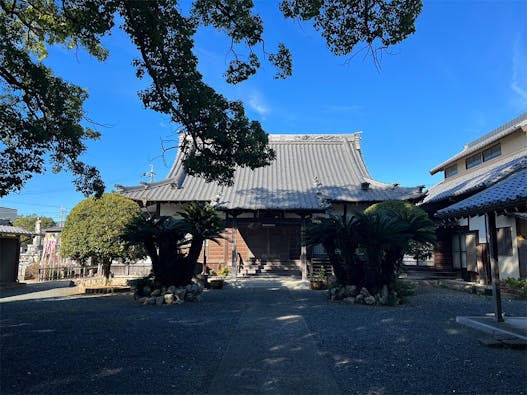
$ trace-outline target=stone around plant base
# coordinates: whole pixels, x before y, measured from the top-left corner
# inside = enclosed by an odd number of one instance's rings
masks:
[[[362,303],[364,300],[364,295],[362,294],[358,294],[355,298],[355,302],[358,303]]]
[[[352,296],[350,296],[345,298],[344,297],[343,302],[351,304],[354,304],[356,298]]]
[[[173,303],[174,301],[174,295],[171,293],[166,293],[164,296],[164,300],[167,305],[169,305]]]
[[[347,285],[345,288],[346,294],[349,296],[356,297],[359,292],[358,287],[354,285]]]
[[[155,305],[156,303],[156,298],[154,297],[148,297],[145,304],[151,305]]]
[[[364,299],[364,303],[368,305],[372,305],[376,303],[375,297],[374,297],[370,295],[370,296],[365,297]]]
[[[174,296],[175,296],[177,300],[184,300],[185,296],[185,295],[187,292],[185,288],[176,288],[174,291]]]
[[[365,298],[371,296],[371,295],[367,288],[363,287],[362,289],[361,287],[360,294]]]
[[[173,285],[172,285],[168,287],[167,292],[168,293],[174,294],[176,289],[177,288]]]
[[[161,295],[161,289],[156,289],[153,291],[152,292],[150,296],[155,297],[157,297]]]
[[[155,304],[158,305],[158,306],[163,304],[164,302],[164,296],[159,296],[155,297]]]
[[[152,290],[150,286],[146,285],[147,286],[144,286],[142,290],[143,294],[143,295],[147,296],[150,295],[150,294]]]
[[[145,297],[141,297],[137,299],[136,300],[138,304],[146,304],[145,302],[147,298]]]
[[[184,302],[184,300],[182,299],[177,299],[179,300],[175,300],[174,303],[175,304],[183,304]]]

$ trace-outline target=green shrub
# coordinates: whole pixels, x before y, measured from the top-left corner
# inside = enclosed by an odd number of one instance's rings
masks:
[[[394,284],[394,291],[397,292],[397,295],[402,298],[409,296],[412,296],[416,294],[416,289],[414,284],[410,282],[397,279]]]
[[[225,277],[229,275],[230,272],[227,266],[225,266],[225,268],[224,266],[220,272],[220,276],[221,276]]]
[[[523,279],[509,278],[505,280],[505,283],[507,287],[515,290],[520,291],[520,297],[524,299],[527,299],[527,279]]]

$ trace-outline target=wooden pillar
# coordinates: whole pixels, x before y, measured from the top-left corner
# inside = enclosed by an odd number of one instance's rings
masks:
[[[203,249],[203,259],[202,270],[201,274],[206,274],[207,272],[207,268],[206,270],[207,264],[208,245],[208,241],[206,238],[203,242],[202,251]]]
[[[233,218],[232,223],[232,233],[233,231],[232,240],[231,261],[231,265],[232,271],[236,276],[238,269],[236,264],[237,260],[237,234],[238,232],[236,220],[237,219]]]
[[[301,256],[300,254],[301,264],[302,280],[305,280],[304,281],[308,279],[307,262],[307,248],[305,244],[304,237],[305,227],[306,229],[305,223],[305,219],[302,219],[301,230]]]
[[[496,220],[494,211],[486,213],[487,225],[487,234],[488,248],[490,257],[492,286],[495,311],[495,317],[497,322],[504,322],[503,316],[501,298],[499,269],[497,245],[497,239]]]

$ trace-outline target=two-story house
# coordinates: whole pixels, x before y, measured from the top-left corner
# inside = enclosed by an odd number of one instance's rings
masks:
[[[500,278],[527,278],[527,112],[511,121],[467,144],[462,151],[430,170],[431,175],[442,172],[445,178],[430,189],[422,204],[423,208],[434,215],[439,222],[438,237],[434,253],[434,264],[437,269],[455,270],[460,271],[466,280],[478,280],[482,283],[490,283],[489,241],[497,252]]]

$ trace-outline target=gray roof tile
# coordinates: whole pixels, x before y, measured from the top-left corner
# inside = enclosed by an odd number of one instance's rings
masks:
[[[511,207],[515,205],[527,205],[527,168],[523,168],[513,173],[489,187],[457,203],[440,210],[435,215],[441,218],[456,216],[480,214],[490,210],[501,209]]]
[[[472,192],[476,192],[491,185],[504,177],[521,168],[527,167],[527,150],[521,150],[513,154],[505,156],[493,162],[492,164],[484,166],[462,175],[445,179],[431,188],[422,203],[426,204],[439,201],[453,197],[460,196]]]
[[[360,133],[349,135],[269,135],[269,143],[276,153],[276,160],[266,167],[253,170],[246,168],[238,168],[235,173],[233,186],[221,186],[216,183],[207,183],[203,179],[187,175],[182,170],[182,159],[179,154],[166,180],[160,182],[137,187],[124,187],[118,192],[135,200],[141,200],[165,202],[210,201],[220,195],[218,208],[229,209],[321,209],[320,202],[316,195],[317,191],[321,192],[323,197],[329,200],[350,202],[375,201],[418,198],[421,194],[418,188],[397,187],[372,180],[363,160],[359,145]],[[370,182],[370,188],[366,192],[360,188],[362,182]],[[322,185],[318,189],[313,185],[316,176]],[[181,188],[176,187],[181,184]]]
[[[6,234],[27,235],[32,235],[33,233],[22,228],[9,225],[0,225],[0,234]]]

